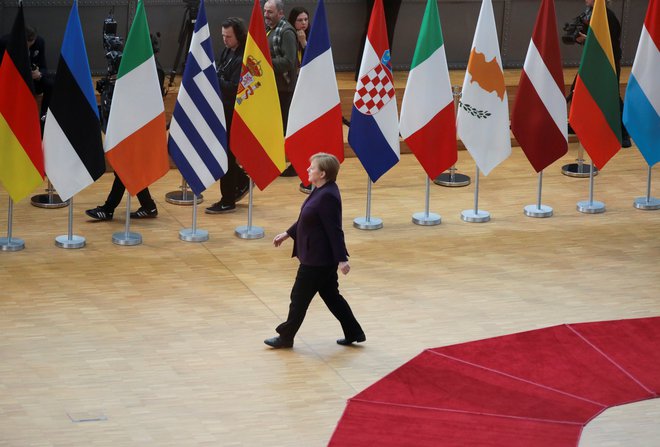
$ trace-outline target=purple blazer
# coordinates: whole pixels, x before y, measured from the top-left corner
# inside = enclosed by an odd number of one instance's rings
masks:
[[[294,241],[292,257],[298,257],[301,264],[311,266],[328,266],[337,264],[348,260],[348,253],[345,245],[344,234],[342,228],[342,209],[341,198],[338,187],[335,182],[328,182],[322,186],[314,189],[302,205],[300,214],[297,221],[286,232]]]

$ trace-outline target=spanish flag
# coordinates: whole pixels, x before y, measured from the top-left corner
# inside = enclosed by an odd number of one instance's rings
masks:
[[[230,133],[230,148],[240,163],[258,187],[263,191],[285,168],[284,132],[279,100],[266,32],[258,0],[255,0],[251,16],[234,111]]]
[[[28,49],[26,41],[23,8],[21,2],[0,67],[0,181],[5,187],[13,201],[17,202],[27,196],[32,190],[43,182],[44,174],[44,160],[42,148],[39,114],[33,91]]]
[[[579,68],[569,115],[569,121],[579,140],[597,167],[601,169],[621,149],[621,123],[619,85],[614,61],[606,9],[605,0],[596,0],[594,5],[587,36]]]

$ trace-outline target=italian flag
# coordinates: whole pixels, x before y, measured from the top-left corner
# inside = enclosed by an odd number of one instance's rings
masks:
[[[106,156],[131,195],[135,195],[169,171],[165,113],[145,10],[142,0],[139,0],[135,17],[128,35],[117,77],[106,131],[105,146]]]
[[[436,0],[428,0],[417,43],[403,99],[400,120],[400,133],[430,178],[434,178],[453,165],[457,159],[456,124],[454,104]]]
[[[621,149],[621,123],[619,87],[614,61],[606,9],[605,0],[596,0],[594,5],[576,82],[569,115],[569,121],[579,140],[597,167],[601,169]]]

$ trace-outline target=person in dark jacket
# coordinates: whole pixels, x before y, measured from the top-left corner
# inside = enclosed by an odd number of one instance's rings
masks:
[[[300,263],[290,297],[290,304],[287,320],[276,328],[277,336],[264,340],[264,343],[274,348],[289,348],[293,346],[294,337],[302,324],[307,310],[317,291],[330,311],[340,322],[345,337],[336,341],[341,345],[350,345],[356,342],[363,342],[367,339],[347,302],[339,292],[337,269],[346,275],[350,270],[342,225],[342,207],[340,194],[336,179],[340,164],[335,156],[324,153],[318,153],[311,157],[308,172],[309,182],[314,185],[314,189],[303,203],[298,219],[286,232],[276,235],[272,243],[278,248],[286,239],[292,238],[294,243],[292,256],[298,257]]]
[[[242,63],[247,36],[247,30],[242,19],[235,17],[230,17],[221,23],[223,41],[225,46],[216,65],[219,84],[227,128],[227,140],[228,144],[237,91],[241,73]],[[220,181],[221,200],[204,210],[208,214],[221,214],[235,211],[235,203],[246,195],[249,190],[249,178],[238,164],[230,147],[228,147],[228,170]]]

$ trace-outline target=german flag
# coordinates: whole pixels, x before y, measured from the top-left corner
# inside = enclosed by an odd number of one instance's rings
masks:
[[[594,5],[576,82],[569,117],[569,121],[579,140],[597,167],[601,169],[621,149],[621,121],[619,91],[619,85],[614,61],[606,9],[605,0],[596,0]]]
[[[35,100],[25,30],[23,8],[21,2],[0,67],[0,180],[14,202],[19,201],[28,195],[32,190],[43,182],[44,174],[44,160],[41,142],[41,132],[38,108]]]

